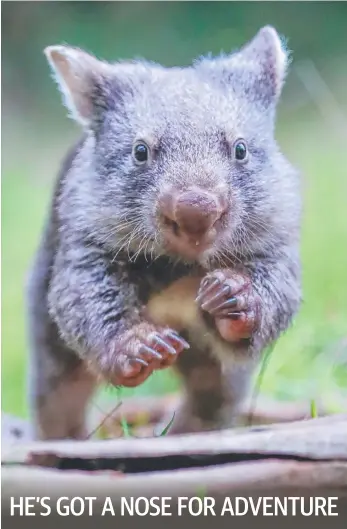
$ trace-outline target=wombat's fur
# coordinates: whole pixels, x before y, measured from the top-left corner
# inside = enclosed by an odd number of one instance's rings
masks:
[[[38,438],[84,438],[86,407],[98,381],[103,380],[116,385],[137,386],[155,370],[174,364],[183,379],[185,395],[171,432],[207,430],[231,426],[262,351],[288,327],[299,306],[301,294],[299,248],[300,216],[300,189],[298,175],[282,155],[274,139],[275,111],[286,73],[288,56],[274,28],[265,27],[242,49],[230,55],[201,59],[188,68],[166,68],[147,62],[104,63],[78,49],[56,45],[45,50],[71,115],[83,125],[84,137],[69,154],[60,173],[42,240],[31,272],[27,298],[31,346],[30,395]]]

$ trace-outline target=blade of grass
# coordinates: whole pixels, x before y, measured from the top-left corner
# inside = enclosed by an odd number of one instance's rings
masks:
[[[131,434],[129,426],[125,418],[123,417],[122,416],[120,421],[124,436],[125,437],[131,437]]]
[[[311,399],[310,406],[310,414],[311,418],[317,418],[318,416],[317,407],[316,403],[314,399]]]
[[[203,499],[205,498],[207,493],[207,489],[206,486],[201,485],[197,490],[196,493],[197,497],[201,498],[199,499]]]
[[[158,436],[165,436],[168,432],[172,425],[174,421],[175,416],[175,412],[174,412],[172,417],[168,424],[166,425],[162,431]]]
[[[128,438],[131,437],[131,433],[130,430],[129,425],[124,416],[122,416],[120,420],[120,422],[122,429],[124,437]],[[122,388],[118,387],[117,390],[117,396],[119,400],[121,400],[122,392]]]
[[[265,372],[269,362],[271,354],[274,349],[276,344],[274,342],[266,351],[263,358],[258,376],[256,380],[255,386],[251,400],[248,425],[251,426],[252,422],[257,399],[259,395],[261,386]]]

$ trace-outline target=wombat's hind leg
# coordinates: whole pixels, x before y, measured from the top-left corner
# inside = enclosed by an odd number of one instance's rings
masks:
[[[223,379],[222,368],[219,360],[204,352],[190,349],[190,350],[182,353],[177,362],[176,366],[182,379],[183,385],[183,393],[181,405],[176,411],[174,420],[169,432],[171,434],[188,433],[215,430],[225,426],[226,419],[225,414],[226,408],[229,408],[230,402],[229,393],[227,388]]]
[[[70,353],[69,358],[65,349],[59,350],[59,346],[54,351],[47,349],[39,356],[37,350],[34,355],[40,357],[41,362],[32,362],[29,381],[29,397],[31,408],[31,416],[35,438],[43,440],[58,439],[86,439],[88,435],[86,418],[88,403],[96,387],[96,377],[88,371],[84,363]]]

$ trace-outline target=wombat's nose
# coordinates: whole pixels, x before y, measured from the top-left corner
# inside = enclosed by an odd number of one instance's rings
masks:
[[[201,239],[214,225],[218,219],[222,216],[226,209],[221,200],[211,193],[202,191],[189,190],[178,195],[173,193],[163,196],[160,202],[160,211],[164,219],[165,224],[171,227],[176,237],[177,236],[185,235],[197,240]]]

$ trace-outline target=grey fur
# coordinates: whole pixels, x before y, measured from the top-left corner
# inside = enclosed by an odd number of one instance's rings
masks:
[[[176,279],[202,268],[208,271],[223,267],[223,261],[228,260],[230,268],[247,273],[262,303],[261,325],[246,345],[228,344],[219,338],[209,324],[197,336],[188,329],[185,334],[193,349],[183,352],[177,364],[186,382],[186,400],[176,431],[223,427],[229,425],[247,388],[247,383],[263,349],[287,329],[300,304],[300,187],[298,174],[282,154],[274,138],[275,110],[285,78],[288,58],[275,31],[267,26],[246,47],[228,56],[201,59],[188,68],[167,68],[146,62],[102,63],[80,51],[71,48],[53,47],[46,51],[71,113],[84,127],[84,137],[67,158],[58,180],[47,223],[31,274],[28,293],[29,327],[32,353],[30,390],[37,434],[41,438],[85,436],[84,413],[100,372],[108,379],[117,368],[122,353],[115,348],[115,340],[143,321],[141,310],[153,292],[159,291]],[[223,193],[233,204],[228,220],[228,229],[222,232],[213,246],[196,262],[189,262],[166,253],[156,215],[158,195],[172,183],[180,190],[192,186]],[[195,390],[189,374],[201,363],[202,367],[214,364],[219,373],[213,388]],[[147,168],[135,166],[131,153],[133,142],[142,138],[155,149],[156,155]],[[247,164],[235,164],[229,147],[240,137],[247,141],[251,155]],[[219,396],[209,418],[197,411],[204,397]],[[68,84],[60,74],[54,51],[67,59]],[[215,341],[203,343],[202,337],[208,331]],[[215,355],[210,352],[212,347],[221,352]]]

